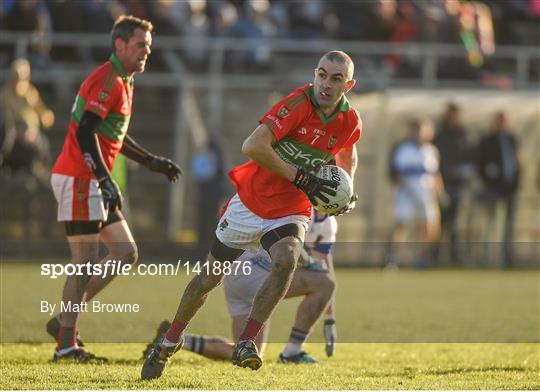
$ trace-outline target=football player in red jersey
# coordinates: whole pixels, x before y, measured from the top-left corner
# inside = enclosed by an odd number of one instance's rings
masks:
[[[154,171],[166,175],[171,182],[177,180],[182,173],[180,167],[169,159],[153,155],[135,142],[127,133],[131,113],[133,92],[133,75],[144,71],[147,59],[151,52],[153,26],[150,22],[131,16],[122,16],[116,20],[111,32],[113,52],[109,60],[92,72],[83,82],[73,105],[68,131],[61,153],[57,159],[52,172],[51,182],[58,205],[58,220],[64,222],[73,263],[104,263],[108,260],[132,264],[137,261],[137,248],[130,230],[122,214],[122,195],[110,174],[116,157],[120,153]],[[57,339],[57,346],[53,360],[68,359],[80,362],[103,360],[84,350],[77,332],[78,306],[71,306],[47,323],[47,331]],[[109,283],[114,276],[91,276],[67,276],[62,296],[62,304],[80,304],[92,298]],[[99,240],[104,242],[108,249],[108,254],[102,261],[98,259]]]
[[[260,120],[260,124],[243,143],[242,152],[251,160],[231,170],[230,177],[238,192],[229,201],[219,223],[208,259],[210,263],[235,260],[247,249],[256,249],[261,245],[271,255],[272,271],[258,292],[243,332],[240,336],[232,360],[235,365],[256,370],[263,364],[254,340],[278,303],[286,293],[302,247],[313,204],[328,202],[327,195],[335,195],[336,181],[319,179],[314,172],[321,166],[335,159],[353,178],[357,160],[355,144],[361,135],[362,123],[356,110],[350,107],[345,94],[355,85],[353,60],[342,51],[330,51],[321,58],[315,71],[314,82],[297,89],[268,111]],[[210,291],[222,282],[223,273],[216,274],[212,269],[195,277],[186,288],[171,326],[162,340],[154,345],[147,356],[141,372],[142,379],[159,378],[170,356],[182,346],[184,329],[205,301]],[[350,204],[338,213],[346,213],[352,209],[356,199],[353,195]]]

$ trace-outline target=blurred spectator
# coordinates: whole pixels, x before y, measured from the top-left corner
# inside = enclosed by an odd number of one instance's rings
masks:
[[[269,16],[269,4],[268,0],[247,0],[244,4],[243,11],[237,21],[231,28],[229,32],[230,36],[236,38],[242,38],[247,40],[247,50],[243,51],[231,51],[228,55],[229,64],[228,65],[231,69],[244,68],[266,68],[270,65],[271,50],[266,40],[275,36],[276,30]]]
[[[324,1],[319,0],[292,0],[288,2],[288,19],[289,23],[288,32],[289,38],[296,39],[318,39],[326,37],[325,24],[325,19],[327,16],[327,12]]]
[[[210,23],[206,14],[207,0],[189,0],[182,2],[177,2],[173,3],[171,17],[176,30],[183,36],[194,39],[204,39],[210,35]],[[208,59],[208,51],[203,48],[198,50],[199,45],[194,45],[182,51],[184,57],[191,66],[195,67],[199,67],[207,63]]]
[[[30,81],[31,65],[26,59],[17,59],[12,63],[10,79],[0,91],[1,116],[4,120],[4,133],[2,151],[5,155],[1,167],[2,181],[6,181],[0,188],[9,195],[16,195],[12,200],[15,205],[24,214],[21,218],[27,239],[39,236],[41,233],[35,232],[35,228],[44,229],[41,224],[44,220],[39,218],[48,210],[42,207],[44,190],[48,188],[50,158],[49,143],[42,130],[51,127],[54,122],[54,113],[45,106],[36,87]]]
[[[339,22],[337,34],[337,39],[350,40],[365,40],[370,36],[372,21],[375,20],[375,12],[373,3],[369,2],[353,0],[341,0],[338,2],[333,3],[335,12]]]
[[[54,122],[54,113],[45,106],[37,89],[30,81],[31,70],[29,62],[25,59],[18,59],[12,62],[10,79],[0,92],[2,108],[2,114],[5,124],[5,157],[3,166],[15,172],[20,170],[30,172],[35,177],[48,183],[48,171],[46,167],[50,162],[50,154],[48,141],[42,131],[52,126]]]
[[[392,12],[396,12],[393,21],[392,30],[390,34],[389,41],[396,44],[417,41],[420,33],[419,27],[421,24],[421,15],[418,10],[410,0],[403,0],[398,3],[397,8]],[[419,64],[415,64],[420,60],[417,58],[406,58],[391,54],[386,57],[384,66],[394,74],[398,69],[401,76],[409,76],[414,73],[419,68]]]
[[[395,223],[392,233],[388,251],[383,262],[386,267],[393,267],[397,266],[396,256],[394,248],[397,244],[405,241],[407,225],[411,223],[415,225],[420,237],[417,242],[420,248],[414,265],[418,267],[424,267],[430,264],[433,252],[433,244],[438,239],[440,230],[440,217],[437,198],[442,189],[442,182],[439,172],[439,153],[432,143],[434,132],[434,126],[430,120],[425,119],[420,121],[414,121],[410,124],[409,136],[394,149],[390,164],[393,169],[397,189],[394,209]]]
[[[220,203],[225,199],[226,183],[222,151],[219,143],[215,139],[211,139],[201,151],[194,155],[192,162],[192,170],[198,185],[198,206],[197,215],[198,225],[197,229],[198,237],[198,248],[201,252],[200,257],[204,257],[207,250],[208,243],[212,237],[218,220]]]
[[[49,0],[47,4],[50,11],[52,26],[54,32],[65,33],[81,33],[83,24],[83,14],[81,6],[78,2],[63,0]],[[81,46],[74,47],[60,46],[52,46],[51,57],[56,61],[76,60],[91,61],[91,54],[89,49]]]
[[[512,247],[513,235],[513,225],[516,203],[516,194],[518,189],[520,177],[520,168],[517,150],[517,140],[510,130],[506,114],[502,111],[495,113],[492,130],[480,141],[476,155],[478,172],[484,185],[484,191],[481,198],[486,208],[486,235],[485,240],[488,247],[491,241],[502,245],[502,254],[495,260],[502,260],[505,267],[511,267],[513,263],[513,251]]]
[[[374,13],[375,19],[371,21],[370,32],[367,38],[368,40],[379,41],[389,41],[391,38],[398,20],[398,5],[396,0],[376,0],[374,3]]]
[[[228,1],[224,0],[212,1],[208,6],[208,13],[210,21],[210,35],[213,36],[218,37],[226,35],[230,29],[236,22],[238,18],[238,11],[236,7]]]
[[[447,198],[446,203],[441,203],[442,221],[442,230],[443,238],[447,238],[450,243],[450,259],[453,263],[457,263],[460,259],[458,252],[458,234],[457,219],[459,212],[459,206],[462,198],[463,190],[474,173],[474,167],[471,161],[471,151],[470,146],[467,141],[467,132],[461,122],[460,115],[460,108],[454,103],[449,103],[444,114],[437,134],[434,140],[434,144],[438,149],[440,153],[440,169]]]
[[[154,26],[154,30],[156,34],[165,35],[171,35],[178,34],[178,30],[173,21],[172,16],[172,8],[176,3],[172,0],[157,0],[148,3],[148,10],[149,18]]]
[[[4,16],[2,22],[2,28],[12,31],[21,32],[33,32],[27,56],[34,67],[43,68],[49,64],[49,53],[51,48],[50,35],[52,32],[51,18],[46,3],[38,0],[25,0],[23,1],[16,1],[7,12]]]

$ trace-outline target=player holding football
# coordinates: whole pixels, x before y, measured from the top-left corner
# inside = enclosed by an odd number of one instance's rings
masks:
[[[217,261],[235,260],[247,249],[256,249],[261,245],[271,255],[272,271],[258,292],[244,329],[240,336],[232,358],[233,364],[255,370],[263,364],[254,341],[277,304],[287,292],[304,240],[313,204],[329,201],[326,195],[335,195],[336,181],[319,179],[313,171],[333,159],[353,177],[357,160],[355,144],[361,134],[362,124],[357,111],[351,108],[345,94],[356,84],[353,79],[354,65],[349,56],[340,50],[327,53],[321,58],[315,71],[314,83],[299,87],[266,113],[258,126],[242,145],[242,150],[251,160],[233,169],[229,176],[237,189],[220,220],[208,259],[210,263]],[[154,345],[143,365],[141,377],[147,379],[160,377],[168,358],[183,345],[182,333],[189,322],[204,303],[210,291],[222,282],[223,276],[210,271],[194,277],[185,290],[173,322],[162,341]],[[354,198],[338,213],[346,213],[354,207]]]
[[[182,173],[180,167],[168,159],[153,155],[137,144],[127,133],[131,113],[133,92],[133,75],[144,71],[146,62],[150,52],[153,25],[149,22],[132,16],[122,16],[115,21],[111,34],[113,53],[109,59],[85,79],[80,88],[72,109],[68,132],[62,150],[53,168],[51,181],[55,197],[58,203],[58,220],[64,222],[73,263],[104,262],[111,259],[132,264],[137,261],[137,248],[130,230],[121,212],[122,195],[110,175],[115,159],[119,152],[153,171],[166,175],[171,182],[177,180]],[[57,339],[57,346],[53,360],[70,359],[79,362],[101,360],[80,347],[77,330],[78,312],[72,311],[63,313],[48,322],[47,331]],[[63,303],[79,304],[90,299],[106,286],[114,276],[105,279],[100,276],[72,276],[67,277],[62,296]],[[103,260],[97,260],[100,239],[107,246],[108,254]]]
[[[315,323],[328,307],[324,328],[327,356],[333,355],[336,336],[335,323],[329,303],[333,297],[335,286],[335,278],[331,251],[336,238],[337,224],[336,218],[314,211],[306,238],[306,246],[299,259],[299,263],[302,267],[296,269],[285,298],[303,297],[296,314],[295,322],[290,334],[289,341],[277,360],[281,363],[317,363],[317,361],[303,350],[303,345]],[[247,250],[239,259],[250,263],[251,269],[245,273],[243,269],[238,269],[237,273],[225,276],[224,281],[225,298],[232,321],[232,337],[237,342],[250,312],[257,292],[270,274],[271,268],[270,255],[260,248],[256,255]],[[223,337],[205,336],[185,334],[183,348],[211,359],[230,360],[236,345]],[[261,358],[266,347],[266,342],[269,331],[269,323],[266,323],[255,339]],[[143,355],[146,356],[153,343],[158,342],[171,324],[165,320],[159,327],[157,335],[152,344],[149,344]]]

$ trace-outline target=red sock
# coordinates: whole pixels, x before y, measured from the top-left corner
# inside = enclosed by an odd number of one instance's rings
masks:
[[[179,320],[175,318],[173,321],[171,326],[165,335],[166,338],[169,342],[176,343],[179,341],[180,336],[186,327],[187,323],[183,321]]]
[[[239,340],[255,340],[255,339],[262,328],[264,324],[250,317],[248,320],[243,332]]]
[[[58,350],[74,346],[76,345],[76,328],[74,327],[65,327],[61,326],[59,331],[57,343],[57,348]]]

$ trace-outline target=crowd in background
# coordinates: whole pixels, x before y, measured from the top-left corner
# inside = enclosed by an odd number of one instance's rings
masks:
[[[51,32],[109,32],[114,19],[120,14],[131,14],[153,21],[156,34],[198,37],[232,37],[247,38],[252,41],[252,49],[241,53],[242,58],[228,57],[226,64],[254,66],[264,66],[272,55],[261,42],[268,38],[289,38],[309,40],[330,39],[396,42],[432,42],[462,44],[466,54],[465,60],[442,69],[462,77],[490,68],[489,56],[498,44],[535,44],[538,33],[533,31],[540,18],[540,0],[470,1],[446,0],[376,0],[372,1],[342,0],[329,1],[317,0],[193,0],[189,1],[97,0],[74,1],[60,0],[4,0],[0,7],[0,30],[25,31],[36,33],[27,60],[10,58],[11,72],[9,80],[1,89],[0,132],[0,174],[9,173],[10,184],[23,189],[22,196],[28,198],[25,221],[30,222],[40,208],[36,194],[48,191],[48,175],[51,159],[48,142],[44,132],[54,124],[54,114],[44,104],[36,87],[30,83],[30,69],[50,66],[52,59],[82,61],[97,54],[88,49],[52,47],[47,39]],[[489,218],[485,240],[503,243],[502,256],[509,266],[512,261],[512,230],[520,172],[517,157],[517,143],[504,112],[495,113],[490,132],[475,146],[471,145],[461,121],[460,108],[452,102],[435,124],[420,119],[411,125],[411,133],[399,146],[409,146],[400,152],[405,162],[416,153],[414,148],[437,151],[437,174],[441,181],[413,181],[417,191],[428,184],[426,190],[433,199],[437,213],[430,212],[421,219],[424,243],[435,244],[442,237],[449,245],[450,260],[460,260],[457,218],[464,190],[475,175],[482,180],[483,190],[477,197]],[[208,191],[206,178],[209,157],[204,154],[198,157],[195,173],[200,184],[202,194],[216,195]],[[386,68],[407,72],[407,60],[394,56],[387,56],[382,60]],[[396,223],[391,242],[399,242],[407,216],[396,207]],[[188,62],[195,64],[206,62],[207,53],[193,50],[186,54]],[[398,189],[405,186],[409,172],[396,170],[392,175]],[[428,246],[419,260],[423,263],[433,257],[433,247]],[[391,248],[384,262],[393,264]],[[106,50],[99,56],[100,60],[109,56]],[[212,224],[201,228],[201,233],[206,233]],[[203,215],[209,210],[203,207],[199,213]]]
[[[465,59],[447,59],[448,64],[443,64],[443,77],[479,77],[479,70],[493,70],[502,68],[489,59],[497,44],[538,45],[539,35],[535,25],[540,21],[540,0],[514,0],[494,1],[472,0],[290,0],[160,0],[153,1],[135,0],[91,0],[77,1],[55,0],[3,0],[0,10],[0,30],[33,32],[35,36],[32,45],[32,66],[46,66],[50,58],[61,59],[72,57],[87,59],[96,54],[85,50],[69,50],[54,48],[52,53],[49,39],[51,32],[97,32],[108,33],[115,18],[124,13],[151,20],[158,35],[174,35],[186,37],[232,37],[249,39],[251,49],[244,52],[232,54],[227,65],[242,65],[244,69],[267,67],[271,59],[269,48],[264,45],[265,40],[271,38],[286,38],[310,40],[329,39],[390,42],[394,43],[421,42],[458,44],[463,47]],[[389,56],[384,59],[383,66],[391,72],[405,74],[414,72],[415,65],[397,56]],[[192,50],[183,54],[188,62],[196,68],[207,62],[207,52]]]
[[[485,218],[480,240],[486,247],[481,252],[485,260],[499,266],[510,267],[514,264],[513,229],[516,207],[516,197],[519,185],[521,171],[518,153],[518,141],[510,126],[506,113],[500,110],[494,114],[488,130],[476,145],[470,142],[469,132],[462,123],[460,106],[450,101],[439,122],[434,123],[429,119],[416,119],[409,124],[409,131],[406,137],[394,145],[389,158],[389,175],[396,188],[394,211],[394,226],[382,264],[387,267],[397,267],[399,258],[397,248],[400,243],[414,242],[418,244],[413,260],[414,266],[420,267],[437,265],[443,261],[459,267],[466,256],[462,249],[471,245],[460,234],[458,219],[465,192],[477,175],[483,187],[475,195],[477,203],[483,210],[476,216]],[[408,236],[407,228],[416,229],[416,236]]]

